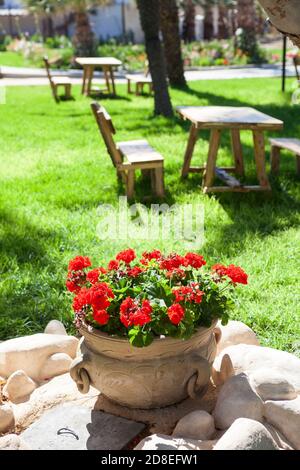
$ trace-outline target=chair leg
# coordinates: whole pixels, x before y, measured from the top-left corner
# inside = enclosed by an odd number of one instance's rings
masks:
[[[159,167],[159,168],[154,169],[154,175],[155,187],[154,191],[156,196],[160,198],[164,197],[165,193],[164,188],[164,171],[163,167]]]
[[[131,94],[132,93],[131,84],[131,80],[129,79],[127,79],[127,88],[128,94]]]
[[[274,175],[278,175],[279,174],[280,164],[280,148],[275,146],[272,146],[271,151],[271,171]]]
[[[127,174],[126,189],[126,194],[128,199],[132,199],[134,195],[134,188],[135,178],[135,174],[134,170],[129,170]]]
[[[53,85],[55,84],[51,85],[52,92],[55,102],[58,103],[60,102],[60,100],[58,96],[57,87],[57,85]]]

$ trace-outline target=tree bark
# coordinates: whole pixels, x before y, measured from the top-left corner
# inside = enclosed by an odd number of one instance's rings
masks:
[[[159,0],[137,0],[141,23],[145,36],[145,41],[146,51],[149,63],[149,67],[153,83],[155,107],[155,114],[161,114],[167,117],[173,116],[173,111],[168,89],[165,60],[162,45],[159,36],[160,27],[159,16]]]
[[[193,0],[186,0],[185,3],[184,13],[185,13],[183,29],[183,37],[186,43],[187,42],[191,42],[195,40],[195,14],[196,12],[194,2]]]
[[[219,7],[218,30],[218,38],[221,39],[228,39],[229,37],[229,16],[228,7],[225,6],[224,1],[221,1]]]
[[[179,27],[179,14],[176,0],[160,0],[160,13],[161,27],[163,38],[168,77],[171,85],[176,86],[185,86],[186,82],[184,74],[184,70],[181,49],[181,43]]]
[[[238,0],[237,5],[238,16],[237,19],[238,27],[243,29],[246,32],[256,33],[256,12],[254,0]]]
[[[211,6],[208,5],[204,7],[204,39],[206,40],[210,40],[213,38],[214,34],[213,16],[213,12]]]
[[[85,10],[79,10],[75,12],[75,33],[73,39],[73,43],[75,50],[76,56],[83,57],[88,56],[92,56],[95,48],[94,35],[91,28],[88,15]]]

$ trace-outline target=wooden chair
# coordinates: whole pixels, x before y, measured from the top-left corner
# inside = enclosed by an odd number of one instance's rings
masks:
[[[57,104],[61,101],[58,95],[58,87],[61,86],[65,88],[65,98],[70,100],[71,96],[71,89],[72,85],[70,79],[67,77],[62,77],[52,76],[50,69],[50,64],[48,59],[49,58],[45,56],[43,59],[44,61],[47,74],[50,84],[53,96]]]
[[[280,167],[280,152],[282,149],[287,150],[295,154],[296,158],[296,170],[298,175],[300,175],[300,140],[295,138],[270,138],[271,148],[271,170],[273,174],[278,174]]]
[[[151,176],[152,189],[157,197],[164,197],[164,158],[149,145],[147,141],[143,140],[121,142],[116,145],[113,136],[116,132],[111,119],[104,107],[95,102],[90,104],[101,134],[113,164],[117,171],[117,175],[125,182],[127,198],[131,199],[134,195],[135,170],[141,170],[146,176],[149,172]]]

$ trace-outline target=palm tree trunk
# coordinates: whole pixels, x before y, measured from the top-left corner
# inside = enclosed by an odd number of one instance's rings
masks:
[[[229,38],[229,14],[228,9],[225,5],[224,0],[220,2],[219,8],[218,29],[218,38],[221,39],[225,39]]]
[[[184,14],[185,12],[183,31],[183,37],[186,43],[187,42],[191,42],[195,40],[195,12],[196,14],[195,6],[193,0],[186,0],[185,3]]]
[[[271,21],[276,28],[280,31],[288,35],[295,45],[300,48],[300,17],[299,0],[277,0],[276,5],[274,5],[274,0],[259,0],[260,3],[265,10],[269,16]]]
[[[204,18],[204,39],[206,40],[210,40],[213,38],[214,34],[213,16],[213,12],[211,6],[207,5],[204,10],[205,13]]]
[[[179,15],[176,0],[160,0],[160,13],[161,27],[164,44],[165,55],[167,66],[167,71],[171,86],[185,86],[186,84],[184,73],[183,63],[181,49],[181,44],[179,28]]]
[[[152,77],[153,83],[155,107],[155,114],[161,114],[167,117],[174,115],[169,94],[166,73],[166,69],[164,55],[162,45],[159,36],[160,25],[159,18],[159,0],[137,0],[141,23],[145,36],[145,40],[146,50],[148,58],[150,71]]]
[[[93,55],[95,45],[94,40],[94,35],[91,28],[89,20],[88,13],[84,10],[79,10],[75,12],[75,33],[73,39],[73,43],[75,50],[75,54],[80,57],[89,56]]]

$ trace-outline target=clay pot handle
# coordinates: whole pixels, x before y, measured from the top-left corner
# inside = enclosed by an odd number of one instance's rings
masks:
[[[222,332],[220,328],[219,327],[215,327],[213,331],[213,332],[215,339],[217,345],[218,345],[222,337]]]
[[[202,397],[206,393],[210,379],[210,365],[208,361],[202,357],[197,356],[197,367],[198,371],[188,380],[187,384],[187,388],[188,396],[193,399]]]
[[[86,394],[89,392],[90,386],[90,378],[88,372],[84,367],[84,361],[82,357],[77,357],[79,358],[74,359],[71,365],[70,372],[70,374],[72,378],[76,383],[78,389],[82,394]]]

